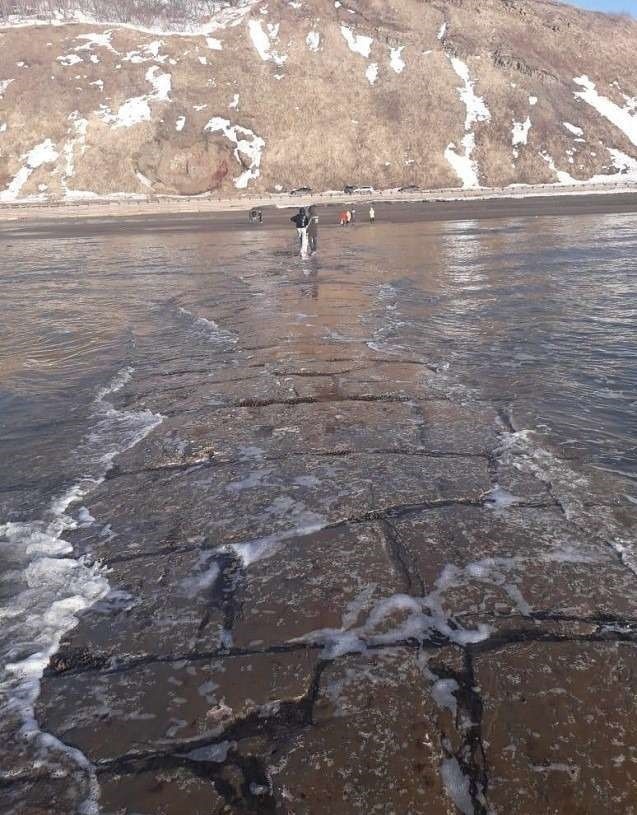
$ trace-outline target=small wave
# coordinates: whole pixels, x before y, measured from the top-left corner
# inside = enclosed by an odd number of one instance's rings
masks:
[[[528,473],[547,485],[569,521],[582,531],[605,542],[614,551],[625,566],[637,576],[637,549],[634,538],[613,516],[612,510],[596,499],[597,487],[588,476],[578,472],[568,463],[540,444],[532,430],[502,433],[502,443],[498,453],[501,461],[524,473]],[[617,497],[623,494],[621,488],[625,483],[625,478],[617,481]]]
[[[222,328],[213,320],[208,319],[204,317],[198,317],[187,309],[179,306],[179,313],[186,317],[191,321],[194,328],[206,336],[209,341],[221,344],[235,345],[239,340],[234,333]]]
[[[78,614],[105,596],[110,588],[101,565],[73,556],[72,545],[62,537],[64,533],[77,527],[80,523],[67,513],[69,507],[86,497],[105,478],[115,456],[134,446],[160,423],[163,417],[148,411],[134,412],[117,410],[107,397],[120,390],[133,376],[133,368],[128,367],[119,372],[105,387],[99,389],[93,404],[93,428],[78,448],[77,455],[85,474],[51,503],[39,521],[0,524],[0,550],[12,564],[21,590],[0,612],[5,668],[0,678],[0,714],[20,723],[20,734],[30,745],[39,762],[57,766],[69,762],[87,778],[83,786],[85,798],[80,810],[85,815],[97,814],[97,780],[90,762],[79,750],[68,746],[39,729],[34,713],[34,706],[39,693],[42,674],[51,657],[57,650],[63,635],[77,624]]]

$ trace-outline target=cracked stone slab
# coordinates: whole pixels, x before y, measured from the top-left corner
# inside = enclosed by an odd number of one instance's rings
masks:
[[[403,580],[388,555],[385,537],[377,524],[362,524],[351,527],[326,530],[282,542],[271,556],[248,567],[241,588],[237,593],[238,615],[233,627],[233,642],[236,647],[269,646],[295,639],[313,631],[325,628],[339,628],[345,624],[355,626],[361,615],[380,599],[404,590]]]
[[[143,753],[147,751],[173,751],[175,746],[194,739],[220,736],[226,728],[254,713],[265,718],[275,713],[282,702],[300,700],[308,693],[312,682],[314,664],[311,652],[302,651],[289,653],[251,655],[192,661],[155,662],[116,672],[91,671],[44,678],[36,711],[42,729],[79,748],[93,762],[108,760],[130,753]]]
[[[5,706],[0,717],[0,811],[12,815],[55,815],[80,812],[82,805],[91,795],[91,776],[87,769],[79,764],[71,751],[63,744],[58,743],[47,734],[42,738],[36,733],[29,734],[23,727],[24,722],[16,715],[16,711]]]
[[[299,733],[272,756],[269,771],[275,797],[294,815],[320,815],[328,811],[344,815],[378,812],[430,812],[439,815],[455,815],[455,808],[445,792],[438,769],[443,757],[437,724],[438,709],[430,694],[422,666],[412,652],[397,649],[390,652],[348,657],[328,666],[322,675],[319,696],[315,705],[314,726]]]
[[[169,555],[139,558],[132,564],[126,561],[116,561],[108,567],[109,594],[82,614],[77,625],[64,636],[52,665],[55,670],[64,670],[84,663],[113,664],[132,656],[180,654],[200,650],[211,651],[219,647],[223,637],[224,615],[215,592],[215,585],[219,577],[219,568],[213,551],[196,550],[189,552],[173,552]]]
[[[160,768],[132,774],[110,773],[101,773],[99,778],[100,786],[100,808],[103,815],[128,815],[133,812],[137,815],[195,815],[222,815],[229,812],[223,797],[217,793],[211,779],[198,777],[186,768],[169,769]]]
[[[488,806],[495,815],[527,815],[530,811],[558,815],[566,813],[618,813],[634,815],[637,811],[637,730],[634,693],[637,658],[635,646],[626,644],[584,644],[566,643],[530,643],[508,646],[497,652],[478,656],[475,662],[476,677],[483,703],[482,734],[489,774]]]
[[[148,409],[166,416],[183,416],[189,413],[206,411],[212,416],[219,408],[226,408],[242,400],[266,401],[264,400],[283,401],[296,395],[290,384],[278,381],[264,369],[256,375],[247,377],[238,375],[241,369],[237,369],[235,377],[222,381],[213,378],[210,382],[202,384],[196,381],[191,384],[184,382],[178,386],[167,387],[167,383],[158,383],[157,390],[146,389],[137,394],[134,390],[122,397],[122,405],[128,409]]]
[[[490,406],[480,405],[457,404],[447,401],[429,401],[418,404],[423,418],[423,424],[421,428],[421,443],[425,449],[437,449],[460,453],[483,454],[496,448],[499,443],[497,428],[497,412]]]
[[[216,409],[213,415],[207,410],[168,418],[140,444],[119,456],[116,471],[134,471],[146,468],[187,466],[213,459],[217,462],[240,459],[250,450],[259,450],[264,459],[315,452],[347,450],[362,452],[373,450],[411,450],[415,453],[446,452],[456,454],[483,455],[497,444],[494,412],[486,408],[472,408],[442,401],[422,402],[348,401],[346,394],[322,394],[326,401],[307,404],[282,404]]]
[[[461,459],[456,457],[425,458],[403,455],[385,457],[362,454],[330,458],[301,456],[275,462],[262,461],[259,450],[251,450],[243,462],[221,468],[206,468],[173,473],[138,474],[107,480],[92,493],[89,508],[102,529],[84,551],[107,561],[115,554],[119,557],[143,552],[148,553],[175,543],[206,539],[208,548],[249,541],[302,528],[331,524],[406,505],[445,501],[479,501],[491,486],[487,462],[480,458]]]
[[[118,469],[124,471],[160,466],[186,464],[205,451],[213,455],[215,461],[242,460],[258,450],[263,458],[277,458],[289,455],[301,455],[310,451],[390,449],[413,448],[421,447],[420,430],[423,420],[414,406],[406,403],[327,401],[315,404],[277,405],[225,409],[216,411],[213,418],[208,411],[180,417],[170,417],[142,443],[118,458]]]
[[[601,542],[582,540],[578,529],[572,526],[558,510],[517,507],[499,511],[487,508],[465,507],[447,507],[391,522],[398,540],[411,561],[413,570],[423,579],[425,593],[434,592],[448,615],[464,624],[495,623],[500,616],[529,615],[536,611],[587,618],[610,616],[634,618],[637,614],[637,585],[631,572],[620,563],[615,553]]]
[[[533,474],[521,471],[511,464],[496,459],[496,474],[497,486],[506,493],[511,500],[520,502],[550,504],[555,502],[555,498],[550,491],[550,484]]]

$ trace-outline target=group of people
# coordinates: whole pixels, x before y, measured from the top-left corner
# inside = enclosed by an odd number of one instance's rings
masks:
[[[304,258],[315,253],[318,248],[318,228],[319,218],[314,205],[311,205],[307,210],[302,207],[297,214],[290,219],[296,226],[299,239],[300,251],[300,255]]]
[[[343,210],[339,215],[339,223],[342,227],[356,222],[356,209],[352,208],[351,210]],[[373,205],[370,205],[368,214],[370,223],[375,223],[375,211]]]
[[[314,204],[306,208],[302,207],[291,219],[296,228],[299,242],[300,256],[305,258],[316,253],[318,249],[318,230],[319,218]],[[339,222],[342,227],[356,222],[356,208],[345,210],[339,213]],[[263,223],[263,210],[254,208],[249,211],[249,223]],[[371,204],[368,211],[369,222],[373,224],[375,220],[375,209]]]
[[[301,207],[296,215],[289,219],[295,224],[299,240],[300,255],[304,258],[314,254],[318,248],[318,229],[319,217],[316,211],[316,207],[312,205],[307,208]],[[356,209],[341,211],[339,218],[339,222],[341,226],[351,224],[356,221]],[[370,205],[368,214],[370,223],[375,223],[375,211],[373,205]]]

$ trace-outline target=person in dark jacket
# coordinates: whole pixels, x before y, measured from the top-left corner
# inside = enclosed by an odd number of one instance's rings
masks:
[[[300,208],[298,213],[290,219],[296,226],[300,244],[300,251],[301,257],[307,257],[308,251],[308,233],[309,219],[307,214],[305,208]]]
[[[318,229],[319,217],[316,211],[315,205],[310,205],[308,212],[309,219],[308,232],[309,246],[310,254],[314,254],[318,249]]]

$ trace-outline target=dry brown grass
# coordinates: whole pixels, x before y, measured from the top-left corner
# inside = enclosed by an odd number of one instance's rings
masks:
[[[482,184],[541,183],[556,180],[540,153],[550,153],[559,169],[581,179],[610,169],[609,146],[637,156],[637,148],[615,127],[574,96],[573,77],[586,72],[602,92],[623,106],[625,96],[637,96],[637,24],[630,20],[589,13],[548,2],[503,3],[499,0],[466,0],[461,4],[422,2],[418,0],[361,0],[348,4],[357,14],[335,9],[332,0],[320,0],[293,10],[285,0],[270,0],[267,17],[254,8],[254,17],[281,25],[276,49],[289,55],[283,68],[261,60],[247,37],[246,24],[217,33],[224,50],[210,51],[203,37],[163,37],[161,52],[175,62],[158,65],[172,76],[172,95],[168,103],[152,102],[153,120],[127,128],[112,128],[100,119],[100,104],[114,111],[127,99],[153,91],[144,76],[153,61],[136,64],[122,57],[160,37],[120,28],[113,30],[112,43],[119,55],[101,47],[94,50],[100,63],[86,61],[67,68],[55,59],[79,46],[78,35],[103,28],[73,25],[0,31],[0,79],[15,79],[0,100],[0,122],[8,125],[0,135],[0,185],[5,188],[22,165],[22,156],[47,137],[56,143],[61,159],[34,172],[22,192],[34,194],[43,183],[51,194],[63,193],[64,147],[74,136],[69,115],[75,112],[89,122],[84,153],[75,155],[76,173],[68,186],[98,192],[148,192],[135,174],[139,170],[152,179],[155,192],[193,194],[212,190],[223,196],[235,193],[231,178],[242,172],[227,138],[203,133],[206,122],[219,115],[258,133],[266,142],[259,180],[250,187],[262,191],[308,185],[317,190],[369,184],[382,188],[411,184],[432,188],[460,185],[444,156],[446,146],[463,138],[465,111],[457,90],[461,84],[447,57],[453,53],[466,62],[491,113],[491,121],[476,124],[476,154]],[[370,60],[350,51],[339,31],[343,22],[374,38]],[[532,124],[527,145],[513,158],[511,124],[530,115]],[[389,66],[390,47],[404,46],[405,72],[396,75]],[[312,54],[304,40],[310,29],[321,32],[321,51]],[[585,143],[577,143],[562,124],[566,120],[585,129]],[[364,72],[371,60],[379,64],[378,82],[371,87]],[[444,19],[449,25],[444,47],[435,37]],[[235,93],[241,97],[238,111],[227,107]],[[182,132],[174,127],[179,115],[187,120]],[[529,106],[529,95],[539,98],[536,107]],[[90,83],[103,80],[103,91]]]

